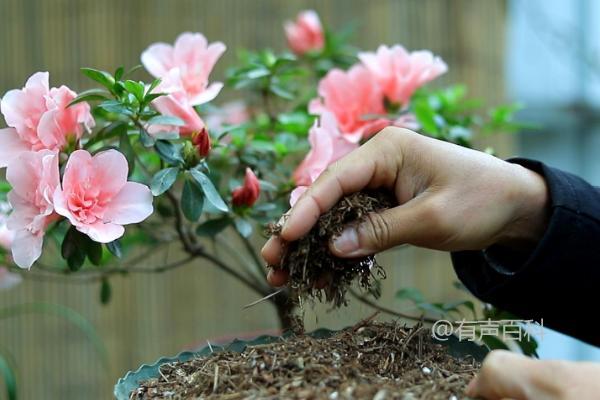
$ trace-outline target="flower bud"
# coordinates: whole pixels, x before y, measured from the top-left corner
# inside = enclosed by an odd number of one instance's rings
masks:
[[[232,204],[237,207],[243,206],[250,207],[255,204],[260,194],[260,186],[259,181],[256,176],[250,168],[246,168],[245,178],[243,185],[233,190],[232,195]]]
[[[192,135],[192,143],[196,149],[198,154],[201,158],[205,158],[209,153],[211,149],[211,140],[207,130],[204,128],[199,132],[194,132]]]

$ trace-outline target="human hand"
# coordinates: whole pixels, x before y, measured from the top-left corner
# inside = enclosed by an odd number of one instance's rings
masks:
[[[575,400],[597,399],[600,392],[600,364],[588,362],[578,362],[535,360],[512,352],[501,350],[496,350],[488,354],[479,373],[467,387],[466,396],[482,398],[489,400],[503,399],[526,400],[534,399],[555,400]]]
[[[327,211],[345,195],[365,189],[386,188],[394,193],[399,205],[380,213],[372,214],[358,226],[350,225],[330,245],[331,252],[340,257],[356,257],[374,253],[405,243],[433,249],[450,251],[483,249],[495,243],[517,245],[536,242],[543,232],[547,222],[547,189],[544,179],[536,173],[516,164],[512,164],[487,154],[434,139],[400,128],[386,128],[362,146],[330,166],[299,199],[289,212],[279,237],[271,237],[262,250],[263,257],[270,265],[277,265],[280,260],[283,242],[297,240],[309,231],[322,213]],[[287,281],[287,273],[283,270],[271,270],[268,279],[273,286],[280,286]]]

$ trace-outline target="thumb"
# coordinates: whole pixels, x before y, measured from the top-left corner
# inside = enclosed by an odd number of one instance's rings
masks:
[[[411,201],[400,206],[377,213],[370,213],[362,223],[347,225],[340,235],[330,242],[330,251],[338,257],[351,258],[373,254],[400,244],[418,242],[426,233],[425,229],[426,224],[423,218],[423,206],[418,202]]]
[[[563,364],[559,362],[534,360],[512,352],[503,350],[496,350],[489,353],[485,359],[478,375],[471,381],[466,390],[467,395],[473,397],[481,397],[490,400],[509,398],[519,400],[536,399],[540,398],[549,399],[559,398],[561,380],[562,376],[560,372],[563,368]]]

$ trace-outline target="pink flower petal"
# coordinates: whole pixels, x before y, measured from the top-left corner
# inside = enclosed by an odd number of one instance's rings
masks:
[[[8,193],[8,200],[11,205],[13,210],[8,217],[6,222],[8,229],[14,231],[22,229],[31,224],[35,216],[39,214],[38,208],[33,204],[27,201],[13,190]]]
[[[88,104],[84,102],[79,103],[69,107],[69,103],[76,98],[77,94],[64,85],[59,88],[52,88],[46,98],[46,105],[48,109],[41,117],[37,128],[37,134],[46,149],[58,150],[66,146],[70,136],[77,139],[81,138],[85,128],[88,132],[94,126],[95,122],[90,112],[90,108]]]
[[[19,136],[14,128],[6,128],[4,129],[0,129],[0,168],[7,167],[10,162],[19,156],[23,152],[30,150],[30,148]]]
[[[199,33],[184,32],[177,37],[174,46],[174,57],[175,63],[179,65],[184,64],[191,64],[199,62],[202,55],[208,44],[206,38],[203,34]]]
[[[393,102],[406,105],[409,101],[415,90],[447,71],[447,66],[439,57],[435,56],[429,51],[424,50],[409,52],[403,47],[399,45],[388,47],[381,44],[375,52],[361,52],[358,56],[361,61],[371,72],[381,87],[386,97]]]
[[[45,98],[49,91],[49,72],[38,72],[31,76],[27,81],[23,89],[17,89],[9,91],[5,94],[0,103],[0,109],[8,126],[15,128],[22,139],[33,145],[37,142],[37,126],[42,114],[46,111]]]
[[[31,201],[39,187],[43,171],[43,166],[42,161],[45,156],[55,157],[57,154],[47,150],[43,150],[39,152],[26,152],[22,153],[9,164],[6,173],[6,179],[11,185],[13,191],[26,200]],[[58,163],[56,163],[56,169],[58,172]]]
[[[124,232],[124,227],[120,225],[109,223],[104,223],[100,221],[96,223],[89,225],[78,225],[77,230],[89,236],[93,240],[100,243],[109,243],[123,236]]]
[[[221,42],[214,42],[209,45],[203,57],[204,67],[204,71],[211,71],[218,60],[223,54],[226,50],[225,44]]]
[[[33,234],[27,230],[22,229],[16,232],[12,247],[12,254],[13,260],[20,268],[29,269],[37,259],[41,256],[43,241],[43,233]]]
[[[142,184],[134,182],[127,182],[118,194],[112,198],[105,211],[104,216],[104,220],[111,223],[123,225],[128,224],[141,222],[153,213],[153,208],[152,203],[153,197],[148,187]]]
[[[295,171],[293,176],[297,185],[306,186],[311,185],[323,171],[331,164],[358,147],[358,144],[348,140],[347,136],[340,133],[336,126],[335,118],[331,112],[325,112],[320,119],[309,131],[309,140],[311,149],[305,158]]]
[[[163,115],[172,116],[179,118],[184,122],[184,126],[178,127],[173,127],[173,129],[178,130],[181,135],[188,135],[194,132],[199,132],[206,126],[195,110],[179,92],[159,97],[152,102],[153,106]]]
[[[309,107],[310,112],[321,114],[328,111],[334,114],[339,129],[344,137],[351,142],[358,143],[369,129],[373,120],[366,118],[371,115],[385,114],[383,93],[373,76],[365,66],[358,64],[345,71],[338,69],[332,69],[319,83],[318,91],[320,98],[310,102]]]
[[[103,194],[113,196],[123,189],[127,183],[128,165],[126,158],[121,152],[112,149],[98,153],[92,158],[91,167],[94,172],[94,183],[99,188]]]
[[[317,13],[312,10],[306,10],[299,13],[295,21],[285,21],[284,28],[288,45],[293,52],[300,55],[310,51],[316,51],[320,50],[324,47],[325,39],[324,31]]]
[[[190,98],[190,105],[198,105],[206,103],[213,100],[220,92],[224,85],[220,82],[213,82],[207,89]]]
[[[90,169],[92,157],[90,153],[84,150],[76,150],[70,155],[66,165],[62,182],[63,190],[68,192],[77,186],[78,182],[90,181],[93,177],[89,175],[92,170]]]
[[[155,43],[147,48],[141,55],[141,59],[142,63],[148,72],[155,77],[163,77],[173,66],[173,48],[171,45],[164,43]]]
[[[80,223],[75,216],[70,212],[68,204],[63,191],[58,186],[53,195],[53,199],[54,209],[56,213],[67,218],[70,222],[72,224],[76,226]]]
[[[176,40],[174,46],[162,43],[150,46],[142,55],[142,61],[151,74],[161,78],[162,82],[157,91],[173,94],[175,92],[183,92],[188,105],[195,106],[211,100],[220,92],[222,84],[218,83],[209,86],[209,76],[215,64],[226,49],[225,45],[219,41],[209,45],[205,37],[200,33],[183,32]]]

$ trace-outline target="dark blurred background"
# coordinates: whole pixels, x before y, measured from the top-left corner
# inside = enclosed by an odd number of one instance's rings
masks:
[[[224,69],[236,62],[236,48],[286,48],[281,24],[302,9],[316,9],[324,25],[337,29],[351,22],[357,25],[353,43],[363,49],[375,49],[377,45],[400,43],[409,49],[431,49],[448,63],[450,70],[440,83],[466,83],[472,95],[494,105],[511,98],[528,104],[521,118],[537,123],[542,128],[511,137],[485,138],[479,143],[494,146],[502,157],[518,154],[532,156],[582,175],[596,183],[600,181],[600,161],[596,154],[600,139],[597,108],[600,102],[598,43],[600,28],[592,17],[600,17],[600,3],[589,0],[506,1],[500,0],[334,0],[327,1],[229,0],[0,0],[0,95],[10,89],[22,87],[26,78],[36,71],[50,71],[51,86],[65,84],[78,91],[92,86],[77,70],[85,66],[113,71],[119,66],[130,67],[139,63],[139,54],[150,44],[157,41],[173,42],[177,35],[186,30],[204,33],[209,41],[222,40],[229,48],[218,63],[212,80],[223,79]],[[0,293],[0,307],[31,302],[46,302],[67,305],[92,321],[108,350],[109,366],[105,369],[86,336],[59,317],[32,315],[0,319],[0,346],[12,354],[18,367],[22,399],[109,399],[115,379],[141,364],[223,337],[276,329],[276,317],[268,304],[241,311],[241,306],[256,299],[251,292],[207,265],[195,264],[161,275],[140,275],[113,279],[113,300],[106,306],[99,305],[99,282],[82,284],[67,280],[42,281],[26,279],[21,285]],[[398,308],[393,289],[403,286],[418,286],[432,300],[449,300],[462,296],[451,284],[455,279],[447,254],[406,248],[386,254],[381,264],[388,267],[389,277],[384,283],[382,304]],[[372,313],[368,308],[354,303],[349,308],[328,314],[326,306],[307,312],[307,327],[324,326],[340,328]],[[578,343],[553,335],[542,342],[542,353],[573,358],[595,358],[598,354]],[[151,259],[157,266],[177,254],[175,247]],[[226,90],[216,101],[241,97]]]

